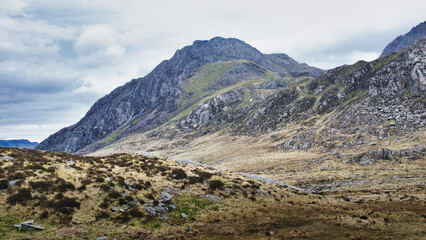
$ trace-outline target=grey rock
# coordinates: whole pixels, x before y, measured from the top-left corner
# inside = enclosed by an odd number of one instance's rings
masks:
[[[138,206],[137,205],[137,201],[131,201],[126,204],[128,207],[129,208],[137,208]]]
[[[315,136],[314,132],[310,131],[307,131],[293,137],[282,144],[282,148],[288,152],[290,152],[298,150],[306,150],[311,148],[312,146],[312,141],[310,140],[309,139]]]
[[[164,221],[169,219],[169,217],[165,216],[163,216],[159,218],[161,219],[159,220]]]
[[[273,80],[267,81],[261,84],[260,87],[263,89],[277,89],[281,87],[286,87],[287,85],[285,81],[281,79],[277,79]]]
[[[183,218],[187,218],[189,216],[187,214],[183,213],[181,213],[181,217]]]
[[[19,224],[13,225],[19,229],[19,231],[25,231],[40,230],[44,230],[44,228],[40,226],[34,225],[34,220],[30,220],[23,222]]]
[[[176,205],[174,204],[171,204],[167,205],[168,209],[172,211],[175,210],[176,210]]]
[[[228,106],[238,103],[242,101],[241,96],[238,90],[232,90],[220,95],[215,97],[205,102],[200,104],[193,110],[180,122],[179,127],[184,130],[189,129],[197,129],[204,125],[213,119],[219,116],[226,110]],[[221,123],[225,125],[227,121]]]
[[[158,213],[157,213],[156,209],[153,209],[155,208],[149,206],[145,206],[146,213],[147,212],[151,214],[151,215],[156,216],[160,214]]]
[[[388,160],[390,161],[395,160],[395,157],[406,157],[412,160],[422,159],[426,154],[424,145],[419,145],[419,146],[397,150],[392,150],[385,148],[380,148],[375,150],[371,150],[351,157],[347,162],[352,164],[357,163],[363,166],[369,166],[374,165],[377,161],[382,160]]]
[[[119,208],[117,207],[111,207],[111,211],[114,211],[115,212],[119,210]]]
[[[170,203],[173,197],[172,195],[166,192],[161,192],[159,198],[159,202],[162,203]]]
[[[22,180],[20,179],[17,179],[9,181],[9,185],[11,189],[12,188],[15,187],[16,183]]]
[[[5,161],[9,161],[15,159],[12,157],[7,155],[3,155],[5,156],[0,157],[0,161],[4,160]]]
[[[106,236],[101,236],[103,237],[99,237],[95,240],[106,240],[109,238]]]
[[[222,200],[223,199],[219,197],[214,195],[203,195],[201,196],[215,202],[221,202]]]
[[[167,208],[167,205],[163,203],[160,203],[156,206],[155,207],[156,212],[161,213],[167,213],[171,211]]]
[[[199,166],[210,169],[215,170],[215,168],[213,166],[209,165],[194,161],[190,160],[182,159],[171,159],[171,160],[176,162],[182,166],[191,165],[195,166]]]
[[[67,164],[69,166],[73,166],[77,163],[74,162],[76,161],[71,160],[67,161],[66,165]]]

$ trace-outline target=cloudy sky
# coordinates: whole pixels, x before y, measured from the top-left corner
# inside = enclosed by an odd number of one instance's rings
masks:
[[[323,69],[328,69],[344,64],[350,64],[360,59],[372,60],[378,57],[385,45],[399,35],[408,32],[412,27],[425,20],[426,0],[391,1],[379,0],[359,0],[355,1],[327,0],[318,1],[254,0],[158,0],[154,1],[132,0],[0,0],[0,139],[25,138],[34,141],[40,141],[62,128],[77,122],[97,99],[133,78],[143,76],[153,69],[161,60],[170,58],[176,50],[190,44],[197,39],[209,39],[215,36],[235,37],[245,41],[265,53],[286,53],[295,59]]]

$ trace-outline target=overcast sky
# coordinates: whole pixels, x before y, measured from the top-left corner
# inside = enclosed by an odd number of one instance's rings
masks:
[[[40,141],[62,128],[78,122],[97,99],[130,80],[145,75],[164,59],[169,59],[176,50],[198,39],[205,40],[217,36],[238,38],[266,53],[286,53],[298,61],[325,69],[332,68],[344,64],[351,64],[361,59],[372,60],[378,57],[385,45],[396,37],[409,31],[412,27],[425,20],[426,0],[387,1],[361,0],[353,1],[331,0],[294,1],[274,0],[216,0],[212,1],[188,0],[158,0],[154,1],[130,0],[0,0],[0,139],[25,138],[34,141]]]

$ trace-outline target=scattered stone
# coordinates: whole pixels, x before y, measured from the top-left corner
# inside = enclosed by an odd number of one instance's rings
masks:
[[[186,226],[185,228],[186,232],[193,232],[193,228],[191,227]]]
[[[170,212],[170,211],[164,203],[159,203],[155,208],[157,212],[162,213],[166,213]]]
[[[10,156],[6,155],[2,157],[0,157],[0,161],[4,160],[5,161],[13,160],[14,158]]]
[[[170,203],[173,197],[173,196],[166,192],[162,192],[160,193],[159,202],[162,203]]]
[[[126,205],[129,207],[127,208],[137,208],[137,201],[132,201],[130,203],[129,201]]]
[[[134,183],[130,182],[126,180],[123,182],[129,187],[134,187],[135,186]]]
[[[222,200],[223,199],[219,197],[214,195],[203,195],[201,196],[215,202],[221,202]]]
[[[44,228],[40,226],[34,225],[34,220],[30,220],[23,222],[19,224],[13,225],[19,229],[19,231],[25,231],[40,230],[44,230]]]
[[[103,236],[96,239],[97,240],[107,240],[107,236]]]
[[[111,207],[111,211],[114,211],[115,212],[119,210],[119,208],[117,207]]]
[[[374,150],[370,150],[366,152],[356,155],[350,158],[347,163],[357,163],[363,166],[370,166],[375,164],[379,160],[393,160],[399,157],[407,157],[412,160],[421,159],[426,153],[424,145],[419,145],[421,146],[414,147],[398,150],[392,150],[385,148],[381,148]]]
[[[210,169],[215,170],[215,168],[211,166],[206,164],[202,164],[202,163],[190,160],[182,159],[172,159],[172,161],[174,161],[181,165],[182,166],[190,165],[199,166]]]
[[[181,215],[182,218],[187,218],[189,216],[187,214],[183,213]]]
[[[153,209],[155,208],[149,206],[145,206],[146,213],[147,212],[151,214],[151,215],[156,216],[160,214],[158,213],[157,213],[156,209]]]
[[[171,210],[171,211],[176,210],[176,205],[174,204],[170,204],[166,206]]]
[[[15,179],[17,180],[13,180],[9,181],[9,185],[11,188],[15,187],[16,183],[22,180],[20,179]]]
[[[169,219],[169,217],[165,216],[163,216],[159,218],[161,219],[159,220],[164,221]]]

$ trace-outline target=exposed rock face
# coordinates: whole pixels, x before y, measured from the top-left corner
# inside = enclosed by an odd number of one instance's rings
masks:
[[[286,89],[274,94],[259,104],[240,122],[235,124],[232,131],[234,134],[255,135],[267,133],[296,122],[301,129],[297,135],[283,141],[279,146],[286,151],[307,150],[313,148],[322,148],[324,152],[329,152],[350,147],[355,149],[368,144],[372,137],[381,140],[392,135],[402,136],[409,133],[422,130],[426,125],[426,108],[424,100],[426,84],[424,80],[426,57],[425,59],[426,40],[422,40],[405,49],[397,54],[370,62],[361,61],[351,66],[342,66],[328,71],[319,77],[298,88]],[[326,121],[318,128],[309,127],[318,119],[322,118],[327,113]],[[308,96],[302,97],[306,92]]]
[[[212,88],[218,89],[238,83],[247,80],[252,79],[257,76],[259,77],[266,73],[265,69],[261,68],[257,65],[252,63],[242,63],[237,66],[228,72],[218,80],[216,84],[213,85]]]
[[[285,81],[281,79],[277,79],[273,80],[267,81],[261,84],[260,87],[263,89],[277,89],[281,87],[286,87],[287,85]]]
[[[293,137],[282,144],[282,148],[287,151],[290,152],[298,150],[306,150],[311,148],[312,146],[312,140],[310,140],[315,134],[311,131],[307,131],[305,132],[300,134]]]
[[[183,129],[196,129],[203,124],[207,123],[214,118],[218,116],[225,111],[231,105],[242,101],[240,93],[236,90],[232,90],[222,95],[213,98],[199,105],[193,110],[191,112],[187,117],[180,122],[180,127]]]
[[[415,27],[410,30],[407,34],[399,36],[385,47],[385,48],[380,56],[381,57],[383,57],[389,55],[389,54],[397,52],[410,45],[426,37],[426,20],[425,22],[421,23]]]
[[[421,41],[409,48],[408,52],[400,54],[402,55],[393,61],[389,62],[386,66],[379,69],[369,80],[369,95],[373,97],[379,95],[387,97],[398,96],[405,90],[409,90],[412,94],[417,95],[426,94],[426,41]]]
[[[426,151],[424,145],[403,149],[396,151],[385,148],[380,148],[376,150],[367,151],[367,152],[356,155],[349,159],[348,163],[357,163],[363,166],[369,166],[374,165],[377,161],[382,160],[395,160],[396,158],[407,157],[412,160],[416,160],[421,158],[426,155]]]
[[[235,39],[228,39],[217,37],[207,41],[196,41],[191,45],[177,51],[171,59],[163,61],[150,73],[142,78],[135,79],[123,86],[117,88],[109,94],[97,101],[83,118],[79,122],[52,135],[37,146],[37,149],[68,152],[75,152],[96,142],[106,137],[113,132],[122,128],[117,135],[135,132],[143,132],[151,129],[167,121],[170,115],[177,109],[176,102],[182,95],[182,84],[201,67],[206,64],[221,61],[227,61],[237,59],[244,59],[254,63],[268,70],[277,72],[280,76],[301,75],[319,76],[323,70],[310,67],[305,64],[300,64],[286,55],[266,55],[242,41]],[[235,69],[223,78],[220,85],[225,86],[231,84],[237,80],[264,71],[260,68],[242,64],[240,68]],[[251,72],[247,73],[248,68]]]

